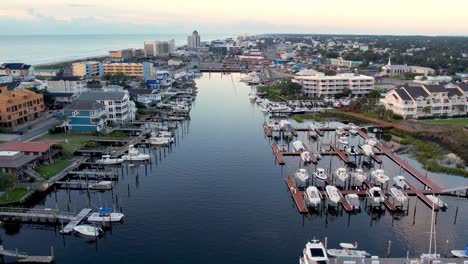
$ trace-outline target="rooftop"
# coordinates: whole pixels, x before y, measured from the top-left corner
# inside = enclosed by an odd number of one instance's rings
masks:
[[[73,101],[73,102],[65,107],[64,110],[97,110],[105,108],[104,104],[98,103],[94,100],[82,100],[79,98]]]
[[[430,95],[420,86],[405,86],[404,88],[409,95],[413,98],[417,98],[423,96],[421,97],[425,97],[424,98]]]
[[[22,63],[2,63],[4,64],[0,65],[0,69],[4,69],[21,70],[26,70],[30,69],[31,65],[29,65]]]
[[[78,100],[86,100],[95,101],[102,100],[100,101],[107,100],[114,100],[112,101],[119,100],[123,100],[126,94],[125,92],[121,91],[108,91],[100,92],[102,91],[98,91],[94,92],[85,92],[80,95],[77,99]]]
[[[411,96],[407,93],[405,89],[401,88],[397,88],[396,90],[395,88],[395,91],[402,100],[406,101],[410,101],[412,100]]]
[[[0,152],[12,152],[10,151],[16,152],[20,151],[21,152],[45,152],[49,150],[54,144],[55,143],[49,142],[16,142],[10,141],[12,142],[8,142],[1,144],[0,145]]]

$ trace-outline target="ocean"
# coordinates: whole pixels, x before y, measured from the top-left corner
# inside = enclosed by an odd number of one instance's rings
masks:
[[[20,62],[34,65],[66,61],[97,56],[102,56],[108,54],[108,51],[112,50],[128,48],[143,48],[144,41],[151,40],[167,40],[174,39],[177,46],[182,46],[186,44],[188,34],[128,34],[116,35],[36,35],[10,36],[0,35],[0,63],[11,62]],[[208,35],[201,35],[203,41],[227,38],[232,36],[225,34],[212,34]]]

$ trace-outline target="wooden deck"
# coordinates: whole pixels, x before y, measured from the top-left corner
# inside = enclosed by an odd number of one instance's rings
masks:
[[[285,165],[284,156],[300,156],[301,152],[295,152],[291,151],[285,152],[280,151],[278,146],[276,144],[272,144],[272,149],[276,158],[276,159],[280,165]],[[317,160],[315,156],[311,154],[310,157],[313,164],[317,164],[318,161]],[[304,149],[307,151],[309,151],[307,147],[307,146],[304,145]]]
[[[289,190],[298,210],[300,214],[307,214],[309,211],[305,203],[304,198],[305,194],[304,192],[297,189],[296,184],[293,178],[288,176],[285,180]]]
[[[16,249],[15,251],[9,250],[5,250],[3,246],[1,244],[0,246],[0,255],[2,256],[6,256],[16,258],[16,262],[21,263],[50,263],[54,262],[54,257],[52,256],[31,256],[23,252],[18,252]]]
[[[334,145],[330,145],[332,150],[346,163],[349,163],[350,162],[345,151],[341,150]]]
[[[341,195],[341,199],[340,202],[346,212],[352,212],[353,210],[353,208],[352,207],[344,197],[345,196]]]
[[[270,127],[265,123],[263,123],[263,126],[262,124],[264,131],[265,135],[268,137],[272,137],[272,131]]]
[[[274,154],[276,158],[276,159],[280,165],[284,165],[285,163],[283,156],[283,153],[281,152],[276,144],[272,144],[272,149]]]

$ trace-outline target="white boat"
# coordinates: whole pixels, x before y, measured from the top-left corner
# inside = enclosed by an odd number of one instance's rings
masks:
[[[354,125],[350,125],[350,127],[349,131],[348,131],[350,135],[355,136],[358,134],[358,127]]]
[[[344,145],[348,145],[349,143],[348,138],[346,136],[343,136],[339,137],[337,141],[338,141],[339,144]]]
[[[465,244],[465,250],[452,250],[451,253],[453,256],[460,258],[468,258],[468,244]]]
[[[409,189],[409,187],[404,176],[397,176],[393,178],[394,182],[395,182],[394,185],[399,188],[404,190]]]
[[[356,181],[360,183],[364,182],[366,180],[366,176],[363,170],[359,168],[355,170],[352,174],[353,178],[354,176],[355,181]]]
[[[300,141],[295,141],[294,143],[293,141],[293,146],[295,151],[300,152],[306,151],[305,150],[305,148],[302,142]]]
[[[112,189],[112,182],[110,181],[100,181],[93,183],[89,183],[88,186],[90,189],[101,190],[108,190]]]
[[[308,109],[306,108],[297,107],[291,111],[291,114],[305,114]]]
[[[351,156],[354,156],[359,154],[358,150],[353,146],[350,147],[346,149],[346,153]]]
[[[155,135],[156,136],[151,136],[146,142],[149,144],[156,146],[166,146],[170,145],[170,143],[169,139],[162,137],[157,136]]]
[[[379,204],[385,202],[385,196],[383,192],[380,187],[373,187],[369,189],[368,188],[367,194],[368,192],[368,196],[373,200],[371,201],[375,204]]]
[[[309,186],[306,190],[306,202],[308,206],[312,207],[316,207],[320,205],[322,198],[322,196],[320,192],[317,187],[313,186]]]
[[[305,151],[300,154],[301,158],[304,163],[308,163],[312,162],[312,159],[309,152],[307,151]]]
[[[326,193],[328,198],[329,203],[331,203],[337,206],[341,199],[341,196],[338,190],[335,186],[329,185],[327,185],[325,189],[326,189]]]
[[[340,181],[345,182],[349,177],[349,176],[345,168],[338,168],[334,173],[335,175]]]
[[[405,204],[408,200],[408,198],[406,194],[401,191],[401,190],[394,187],[390,188],[390,195],[393,197],[394,201],[399,202],[401,204]]]
[[[345,194],[345,199],[351,206],[353,210],[360,210],[361,206],[360,205],[359,196],[356,194],[347,194],[346,196]]]
[[[165,138],[166,139],[171,143],[173,143],[175,139],[174,138],[173,132],[169,131],[160,131],[159,133],[159,137]]]
[[[255,93],[250,93],[249,95],[249,99],[253,101],[254,101],[258,98],[257,97]]]
[[[363,152],[366,156],[370,156],[374,155],[373,150],[374,147],[370,145],[366,144],[364,145],[362,145],[361,148]]]
[[[316,168],[318,169],[314,172],[314,176],[319,179],[322,180],[327,180],[328,176],[323,168]]]
[[[446,208],[448,207],[446,203],[442,202],[444,201],[440,199],[440,198],[433,195],[426,195],[428,199],[430,199],[433,203],[441,208]]]
[[[128,154],[122,156],[122,159],[126,161],[145,161],[150,159],[152,157],[148,154],[145,154],[139,153],[138,149],[137,149],[132,145],[129,146]]]
[[[111,158],[111,156],[109,155],[103,155],[101,159],[100,159],[95,162],[100,164],[107,165],[118,165],[123,163],[124,161],[123,159],[119,158]]]
[[[317,126],[313,125],[315,124],[310,124],[309,126],[309,130],[308,134],[310,138],[311,137],[316,138],[318,134],[317,133],[317,128],[318,130]]]
[[[322,156],[319,151],[316,151],[312,154],[315,156],[316,160],[318,160],[322,159]]]
[[[299,260],[299,264],[321,264],[328,263],[328,259],[326,251],[324,245],[316,240],[312,240],[312,241],[307,243],[303,251],[303,255],[302,256]]]
[[[290,122],[286,120],[282,120],[279,122],[280,130],[289,130],[290,128]]]
[[[89,216],[87,220],[93,222],[119,222],[123,219],[124,215],[125,214],[114,212],[113,213],[111,208],[100,208],[100,212],[93,213]]]
[[[327,252],[330,257],[341,258],[365,258],[369,256],[371,255],[365,251],[360,250],[356,250],[357,246],[350,243],[340,243],[341,249],[328,249]]]
[[[82,224],[84,225],[78,225],[74,227],[73,226],[73,230],[81,235],[96,237],[100,236],[103,232],[103,231],[101,228],[90,225]]]
[[[260,111],[264,113],[266,113],[270,110],[266,107],[262,107],[264,106],[260,107]]]
[[[295,175],[296,186],[299,187],[306,187],[307,181],[308,181],[310,177],[308,173],[305,169],[299,169],[299,170],[295,172],[294,177]]]
[[[373,138],[370,138],[366,140],[366,144],[371,146],[373,147],[377,144],[377,140]]]
[[[338,127],[335,131],[338,136],[344,136],[346,133],[345,129],[342,127]]]
[[[384,184],[389,180],[389,177],[386,175],[385,174],[384,170],[380,169],[377,169],[371,172],[371,176],[378,182]]]

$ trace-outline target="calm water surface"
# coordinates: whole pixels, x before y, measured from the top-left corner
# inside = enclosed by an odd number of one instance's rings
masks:
[[[6,248],[12,249],[17,247],[32,254],[48,254],[50,245],[54,246],[57,263],[296,263],[305,243],[314,237],[322,239],[327,235],[330,247],[337,247],[339,242],[359,242],[359,246],[373,254],[382,256],[386,254],[388,240],[392,240],[392,257],[405,257],[408,250],[412,256],[427,251],[430,225],[430,210],[415,198],[411,198],[409,214],[394,216],[389,213],[377,215],[364,212],[354,215],[321,214],[304,217],[298,214],[283,179],[299,167],[298,158],[287,158],[287,165],[282,167],[275,165],[270,142],[264,136],[261,124],[265,118],[256,105],[248,102],[249,87],[237,81],[239,75],[205,75],[198,81],[199,93],[191,114],[192,119],[178,129],[177,145],[163,153],[152,151],[155,156],[151,165],[119,168],[121,177],[113,192],[101,193],[91,192],[89,203],[87,192],[71,191],[69,198],[66,189],[51,193],[36,207],[46,207],[75,210],[90,206],[94,209],[102,205],[116,205],[116,199],[126,216],[123,224],[115,224],[97,243],[72,235],[63,236],[53,227],[42,225],[2,225],[1,234]],[[438,214],[437,223],[439,250],[445,252],[447,239],[449,249],[462,248],[468,237],[468,201],[446,198],[450,210]],[[468,180],[455,176],[429,174],[444,186],[466,184]],[[390,164],[385,158],[384,169],[391,175],[400,174],[399,168]],[[332,158],[332,170],[343,165],[339,159]],[[323,159],[317,166],[330,167],[330,159]],[[455,208],[459,205],[459,211],[455,225]],[[312,147],[316,146],[315,142],[304,141]]]

